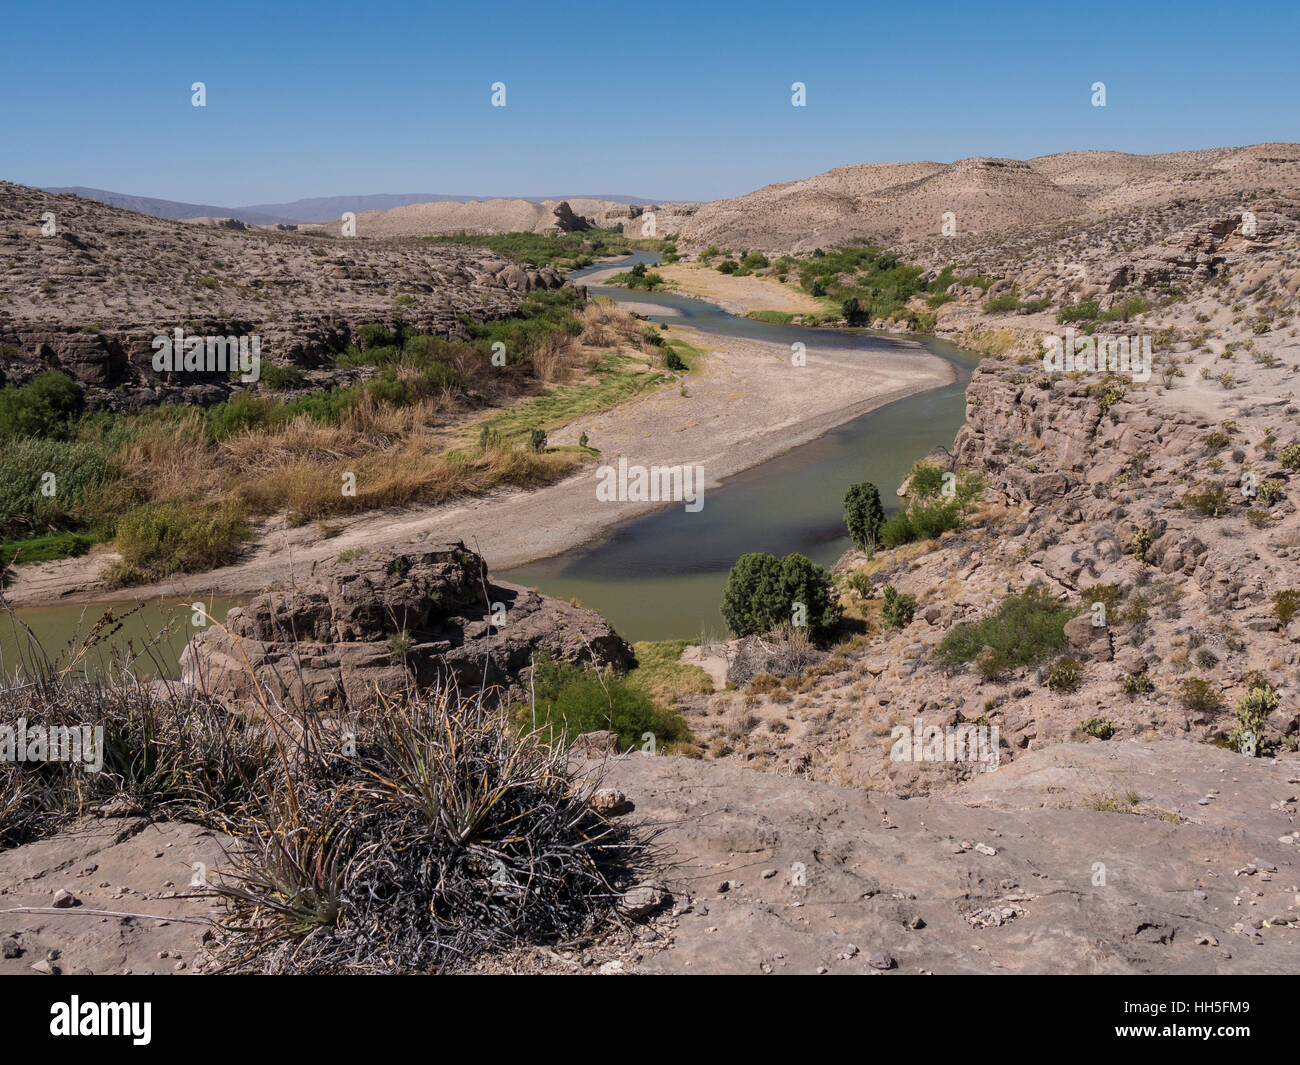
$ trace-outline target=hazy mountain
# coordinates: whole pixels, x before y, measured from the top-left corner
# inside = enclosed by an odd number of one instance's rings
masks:
[[[336,220],[346,211],[379,211],[418,203],[439,202],[465,203],[494,199],[486,196],[463,196],[433,193],[389,194],[370,194],[307,198],[285,203],[275,203],[233,207],[195,204],[134,195],[86,187],[52,187],[45,190],[54,193],[68,193],[155,217],[174,220],[208,217],[232,217],[251,224],[302,223],[321,223]],[[592,199],[628,204],[645,204],[655,202],[651,199],[619,195],[593,196],[534,196],[517,198],[535,203],[568,199]]]

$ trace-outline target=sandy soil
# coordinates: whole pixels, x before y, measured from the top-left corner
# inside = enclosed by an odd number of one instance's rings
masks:
[[[952,381],[953,368],[911,340],[898,340],[887,349],[868,352],[809,348],[806,367],[792,366],[790,350],[778,344],[707,336],[682,328],[681,335],[711,352],[700,371],[612,411],[576,422],[550,435],[552,444],[575,443],[583,430],[610,465],[625,457],[630,465],[703,465],[705,500],[723,479],[814,438],[879,406]],[[258,591],[343,550],[419,540],[462,540],[483,554],[494,571],[556,554],[595,539],[618,523],[659,507],[657,503],[597,501],[594,465],[557,484],[530,492],[503,492],[449,506],[373,513],[338,522],[340,534],[323,540],[316,525],[288,528],[278,521],[266,524],[256,546],[236,565],[123,593],[98,587],[95,575],[111,553],[20,568],[5,597],[12,605],[45,605],[75,599],[110,600],[205,593],[235,595]]]

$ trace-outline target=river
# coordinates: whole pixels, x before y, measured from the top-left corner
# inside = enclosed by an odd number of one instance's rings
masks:
[[[732,477],[706,494],[704,507],[696,514],[672,506],[614,528],[598,543],[493,575],[566,599],[573,598],[603,614],[624,637],[632,641],[726,635],[719,608],[728,571],[740,555],[757,550],[782,556],[795,551],[828,566],[849,547],[841,500],[851,483],[866,480],[879,485],[887,513],[898,508],[894,491],[915,461],[937,446],[950,447],[965,418],[965,388],[979,356],[938,338],[914,337],[926,350],[949,361],[957,371],[956,382],[889,404]],[[730,314],[711,303],[670,293],[649,293],[591,284],[589,294],[665,308],[665,315],[648,315],[651,321],[687,325],[708,333],[807,346],[897,350],[902,360],[911,348],[890,335],[863,330],[816,329],[760,322]],[[659,254],[641,252],[615,265],[624,270],[639,260],[653,266]],[[604,264],[571,275],[574,281],[609,266]]]
[[[964,420],[966,383],[979,356],[936,338],[914,337],[924,349],[949,361],[957,370],[956,382],[889,404],[732,477],[706,494],[704,509],[692,514],[675,505],[614,527],[596,543],[494,575],[566,599],[574,598],[608,618],[619,633],[631,641],[726,635],[719,608],[727,573],[738,557],[746,552],[801,553],[828,566],[849,546],[842,515],[842,499],[850,484],[867,479],[880,487],[887,512],[897,508],[893,492],[915,461],[937,446],[949,447]],[[172,672],[187,640],[205,622],[186,599],[140,604],[130,602],[22,608],[15,619],[0,615],[0,675],[8,676],[32,659],[31,640],[21,625],[29,626],[50,659],[98,674],[115,662],[130,664],[137,674],[157,675]],[[817,347],[896,350],[902,360],[916,349],[892,336],[864,330],[815,329],[761,322],[729,314],[713,304],[683,296],[590,285],[590,294],[665,308],[650,321],[687,325],[706,333]],[[102,629],[109,636],[79,658],[78,647],[110,607],[115,620]],[[237,599],[208,599],[203,606],[210,616],[220,618]],[[653,266],[659,254],[640,252],[614,265],[624,270],[639,260]],[[607,263],[570,275],[577,281],[612,264]]]

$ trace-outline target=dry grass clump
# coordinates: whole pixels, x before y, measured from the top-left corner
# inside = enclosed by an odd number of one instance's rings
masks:
[[[568,940],[590,934],[611,915],[619,881],[632,871],[642,847],[621,825],[607,821],[587,803],[592,782],[579,787],[567,771],[565,749],[544,743],[539,733],[520,734],[501,710],[451,689],[384,697],[360,719],[356,734],[321,730],[304,742],[300,768],[260,797],[250,822],[236,828],[241,840],[233,871],[220,878],[215,889],[232,904],[230,917],[223,924],[217,956],[228,972],[360,973],[444,971],[521,942]]]
[[[48,658],[32,638],[27,641],[22,662],[5,662],[6,668],[32,680],[0,680],[0,730],[39,727],[44,730],[102,728],[102,745],[93,760],[85,747],[81,761],[0,761],[0,848],[12,846],[55,832],[69,821],[107,803],[121,804],[128,811],[163,819],[183,819],[212,825],[241,808],[250,789],[258,786],[266,770],[268,749],[258,730],[228,712],[207,694],[189,686],[140,682],[121,662],[109,667],[112,680],[89,684],[72,678],[95,646],[113,635],[121,623],[109,611],[94,624],[85,638],[57,663]],[[85,764],[103,758],[99,772],[88,772]],[[10,615],[9,624],[23,625]]]
[[[466,697],[454,688],[406,691],[350,713],[347,720],[326,720],[310,708],[280,706],[264,695],[258,713],[240,717],[192,686],[142,685],[123,671],[112,683],[73,683],[34,646],[36,682],[0,685],[0,724],[99,725],[104,729],[102,772],[89,772],[85,765],[48,761],[0,762],[0,848],[46,835],[110,799],[129,813],[208,823],[232,837],[230,868],[209,873],[208,885],[229,907],[217,924],[211,953],[219,972],[390,973],[453,970],[488,952],[530,943],[575,941],[595,933],[615,918],[614,902],[647,860],[648,844],[620,822],[608,821],[589,804],[599,775],[577,779],[568,771],[566,747],[517,728],[492,692]]]

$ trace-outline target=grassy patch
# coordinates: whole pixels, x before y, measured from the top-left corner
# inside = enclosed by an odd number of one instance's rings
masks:
[[[107,570],[105,578],[110,587],[162,579],[174,573],[200,572],[233,561],[240,545],[252,536],[243,508],[237,504],[212,505],[174,502],[138,507],[124,514],[118,524],[116,546],[122,558]]]
[[[639,642],[633,645],[637,661],[637,667],[627,674],[626,681],[629,686],[643,693],[660,705],[669,705],[681,696],[713,693],[713,681],[706,671],[696,665],[686,664],[679,661],[681,655],[690,642],[685,640]]]
[[[665,374],[628,355],[612,353],[602,356],[586,383],[559,386],[544,394],[531,398],[484,420],[472,428],[476,434],[485,427],[507,441],[528,437],[535,428],[550,432],[584,416],[604,412],[653,388],[667,379]]]
[[[98,540],[93,535],[69,532],[60,532],[35,537],[25,540],[12,541],[0,543],[0,565],[32,563],[81,556]]]
[[[952,665],[974,662],[984,678],[990,678],[1018,667],[1027,667],[1063,649],[1065,644],[1064,626],[1076,611],[1068,605],[1058,601],[1039,588],[1005,597],[992,614],[980,621],[958,625],[940,642],[935,653],[940,660]]]
[[[650,696],[623,677],[570,664],[544,659],[537,661],[534,685],[536,723],[538,728],[569,741],[586,732],[609,730],[619,733],[620,750],[642,746],[645,733],[653,734],[657,748],[689,740],[688,728],[679,714],[655,705]],[[516,708],[516,713],[523,727],[531,728],[533,712],[526,703]]]

